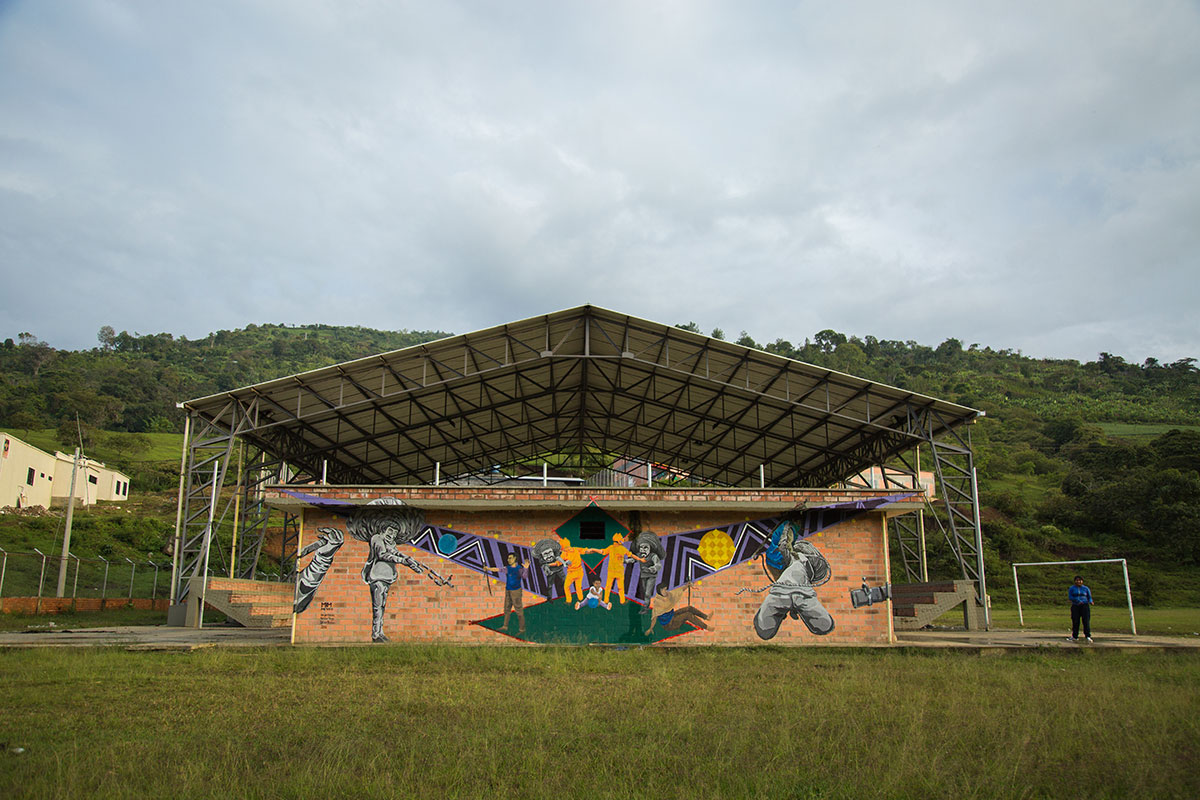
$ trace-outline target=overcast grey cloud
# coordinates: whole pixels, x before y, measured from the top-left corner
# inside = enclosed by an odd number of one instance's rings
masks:
[[[1195,2],[1114,3],[320,2],[4,2],[0,2],[0,338],[28,330],[58,347],[93,347],[99,326],[196,336],[253,322],[325,323],[462,332],[588,302],[649,318],[797,341],[821,329],[936,344],[949,337],[1038,356],[1092,359],[1105,350],[1136,361],[1200,356],[1200,9]]]

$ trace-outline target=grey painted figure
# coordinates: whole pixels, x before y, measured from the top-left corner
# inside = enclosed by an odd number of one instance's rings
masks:
[[[372,604],[372,642],[388,642],[382,628],[389,591],[398,576],[395,565],[399,564],[419,573],[425,569],[414,559],[398,551],[397,544],[407,543],[417,536],[423,524],[423,514],[417,509],[400,506],[385,510],[372,508],[366,513],[352,521],[351,532],[357,538],[366,537],[369,547],[367,560],[362,569],[362,580],[369,586]]]
[[[639,597],[644,601],[644,607],[640,614],[650,614],[653,594],[665,555],[665,550],[659,537],[650,532],[642,532],[635,538],[634,556],[641,566],[639,577]]]
[[[762,640],[770,640],[777,634],[785,618],[789,616],[802,621],[811,633],[825,636],[834,629],[835,623],[833,618],[818,599],[813,588],[814,581],[823,582],[828,579],[829,566],[823,555],[809,542],[787,538],[785,547],[778,551],[786,565],[770,588],[754,618],[755,631]]]
[[[313,558],[297,577],[294,605],[294,613],[302,613],[307,609],[333,561],[334,557],[345,541],[343,531],[331,528],[318,528],[318,539],[304,549],[299,555],[301,558],[313,552]]]
[[[561,557],[562,547],[557,539],[547,538],[538,541],[534,546],[533,551],[534,560],[541,569],[548,585],[546,599],[553,599],[555,586],[558,591],[557,597],[565,597],[565,580],[567,564]]]

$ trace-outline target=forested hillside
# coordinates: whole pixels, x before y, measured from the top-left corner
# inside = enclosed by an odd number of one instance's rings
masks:
[[[432,331],[382,331],[358,327],[261,325],[252,324],[243,329],[218,331],[203,339],[174,338],[170,333],[139,335],[104,327],[98,334],[99,347],[84,351],[56,350],[30,333],[21,333],[18,343],[9,338],[0,345],[0,422],[13,429],[54,427],[66,421],[74,432],[76,415],[86,428],[135,432],[182,431],[183,414],[174,407],[177,402],[437,339],[450,334]]]
[[[1192,357],[1164,365],[1151,357],[1138,365],[1104,352],[1093,362],[1039,359],[951,339],[934,346],[853,336],[826,329],[796,345],[783,338],[762,345],[743,333],[738,343],[984,410],[987,416],[971,430],[980,475],[985,537],[990,561],[1126,556],[1137,561],[1143,602],[1154,601],[1154,591],[1193,592],[1200,602],[1200,579],[1192,577],[1200,558],[1200,374]],[[430,331],[388,331],[318,325],[297,327],[263,324],[192,340],[167,334],[139,335],[102,328],[96,348],[84,351],[58,351],[28,333],[0,345],[0,426],[17,433],[50,429],[63,449],[74,445],[81,429],[87,445],[108,444],[118,466],[136,469],[134,486],[167,488],[178,465],[166,460],[156,471],[144,465],[154,437],[116,436],[109,432],[144,434],[179,432],[183,426],[178,401],[435,339],[449,334]],[[999,570],[993,588],[1003,593],[1006,576]],[[696,324],[678,326],[700,332]]]

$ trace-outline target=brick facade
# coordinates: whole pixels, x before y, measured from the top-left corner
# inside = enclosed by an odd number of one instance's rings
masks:
[[[624,527],[632,527],[631,512],[638,512],[641,528],[662,535],[776,516],[801,504],[813,506],[886,496],[887,492],[861,490],[629,489],[410,487],[305,487],[297,487],[307,499],[364,503],[379,497],[394,497],[424,510],[426,523],[526,546],[546,537],[593,501]],[[388,600],[383,632],[393,641],[504,644],[518,641],[473,623],[501,613],[504,595],[503,583],[415,547],[402,545],[399,550],[444,576],[454,575],[453,586],[437,587],[428,577],[400,567]],[[853,610],[848,592],[866,578],[873,586],[890,580],[883,513],[873,510],[827,529],[810,539],[830,562],[833,577],[815,592],[836,621],[836,629],[825,637],[811,634],[801,622],[788,619],[771,643],[784,645],[888,643],[892,637],[890,603]],[[368,545],[348,536],[306,612],[295,616],[294,642],[370,642],[371,595],[360,574],[368,553]],[[765,595],[757,592],[770,584],[758,558],[695,581],[683,601],[711,614],[710,630],[692,632],[664,644],[762,645],[751,622]],[[318,527],[345,529],[345,516],[332,508],[309,505],[303,511],[301,546],[313,541]],[[296,503],[294,496],[280,486],[269,489],[269,501],[281,505]],[[525,592],[526,609],[544,601],[541,596]]]
[[[152,600],[148,598],[80,598],[74,599],[70,598],[44,597],[40,599],[36,597],[5,597],[0,600],[0,613],[40,614],[54,614],[72,612],[109,610],[122,608],[151,609],[158,611],[167,611],[170,601],[166,598]]]

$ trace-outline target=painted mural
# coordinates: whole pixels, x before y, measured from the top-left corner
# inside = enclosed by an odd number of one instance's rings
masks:
[[[452,575],[446,578],[397,548],[405,545],[447,561],[466,572],[482,575],[501,584],[496,614],[472,623],[497,634],[535,643],[649,644],[709,629],[711,613],[692,604],[692,591],[702,580],[750,561],[761,563],[761,580],[736,592],[763,595],[757,613],[745,622],[761,641],[771,641],[785,625],[800,625],[812,635],[825,637],[837,626],[819,592],[832,576],[831,564],[811,540],[819,533],[863,513],[911,496],[907,494],[795,510],[783,515],[665,534],[642,528],[638,513],[631,514],[627,528],[593,502],[530,546],[428,523],[421,510],[387,497],[362,505],[311,497],[310,503],[335,512],[345,531],[333,526],[317,528],[317,538],[300,553],[312,557],[298,575],[294,611],[302,615],[310,608],[348,536],[368,546],[365,562],[357,566],[371,605],[371,641],[387,642],[384,628],[388,598],[400,566],[428,577],[439,594],[457,592]],[[853,609],[887,599],[887,585],[850,590]],[[542,599],[528,604],[528,594]]]
[[[397,577],[397,564],[418,573],[425,573],[438,586],[450,586],[451,578],[445,578],[398,550],[398,545],[412,543],[425,527],[423,514],[420,510],[388,498],[382,498],[361,507],[346,522],[347,534],[368,545],[368,556],[361,569],[362,581],[368,588],[372,609],[372,642],[387,642],[383,626],[389,592]],[[301,557],[311,553],[313,558],[297,577],[294,611],[300,614],[309,607],[345,539],[343,532],[333,528],[320,528],[316,541],[301,552]]]

